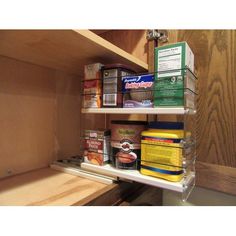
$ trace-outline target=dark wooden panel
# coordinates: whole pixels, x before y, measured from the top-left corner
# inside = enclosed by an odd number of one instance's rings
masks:
[[[95,30],[89,30],[98,35],[100,35],[106,32],[111,31],[111,30],[102,29],[99,29]]]
[[[152,40],[148,41],[148,54],[147,52],[148,58],[147,57],[148,62],[149,72],[153,73],[155,69],[155,65],[154,60],[155,62],[154,54],[155,46],[156,48],[157,44],[156,40]]]
[[[132,195],[135,195],[138,190],[143,187],[143,185],[138,183],[121,182],[121,183],[109,186],[105,190],[101,190],[97,195],[96,198],[93,196],[87,198],[82,201],[78,202],[79,203],[74,205],[77,205],[96,206],[111,206],[118,205],[122,202],[128,197]]]
[[[235,168],[220,165],[212,164],[201,162],[197,162],[196,166],[197,168],[197,174],[196,183],[198,186],[212,189],[231,194],[236,195],[236,172]]]
[[[139,206],[150,205],[158,206],[162,205],[162,190],[154,187],[152,187],[138,183],[121,182],[117,184],[110,185],[103,189],[75,204],[74,205],[98,206],[115,206],[120,205],[124,206],[133,205]]]
[[[232,71],[234,65],[232,60],[233,56],[232,45],[233,45],[232,36],[233,31],[226,30],[222,31],[217,30],[197,31],[185,31],[178,31],[178,41],[187,41],[195,54],[195,64],[199,80],[198,85],[199,90],[198,103],[198,128],[198,143],[197,148],[198,160],[213,164],[225,165],[226,166],[236,167],[236,159],[235,144],[234,142],[236,134],[235,123],[235,108],[234,101],[236,101],[234,78]]]
[[[195,55],[195,60],[196,72],[199,78],[198,83],[199,94],[197,102],[198,107],[197,122],[197,158],[201,165],[197,165],[198,184],[202,186],[230,193],[236,193],[233,189],[232,180],[232,176],[234,169],[228,167],[236,167],[236,110],[234,102],[236,101],[235,62],[235,56],[236,52],[235,42],[236,32],[232,30],[171,30],[169,36],[170,42],[183,41],[187,41]]]
[[[137,191],[126,199],[119,205],[123,206],[161,206],[162,204],[162,189],[161,189],[154,187],[145,185]]]

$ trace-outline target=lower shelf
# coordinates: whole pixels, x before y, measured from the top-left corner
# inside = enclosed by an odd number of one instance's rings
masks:
[[[194,173],[191,172],[188,176],[181,181],[179,182],[172,182],[161,179],[143,175],[138,171],[136,170],[123,170],[117,169],[108,164],[104,166],[99,166],[86,163],[82,163],[81,166],[82,169],[95,172],[100,174],[112,176],[122,178],[149,185],[182,193],[184,193],[191,186],[194,181],[195,177]]]

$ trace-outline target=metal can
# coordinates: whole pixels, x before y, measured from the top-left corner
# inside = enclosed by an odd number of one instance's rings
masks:
[[[111,121],[111,160],[113,166],[119,169],[139,169],[140,165],[141,145],[141,132],[146,129],[147,121],[125,121],[117,120],[115,121]]]

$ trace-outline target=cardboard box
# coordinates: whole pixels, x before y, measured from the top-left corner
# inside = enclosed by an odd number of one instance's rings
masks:
[[[194,107],[194,103],[191,101],[194,101],[195,83],[195,78],[192,72],[194,71],[194,55],[190,48],[186,42],[178,43],[155,48],[155,81],[154,104],[155,107],[162,106],[185,106],[186,104],[192,108]],[[185,96],[186,93],[189,96]],[[191,102],[188,101],[190,98]]]
[[[100,79],[96,79],[92,80],[85,80],[83,83],[83,107],[86,108],[100,108],[101,106],[101,98],[102,88],[101,90],[102,83]]]
[[[155,71],[157,72],[156,77],[159,78],[166,77],[183,75],[181,69],[188,68],[193,72],[194,72],[194,55],[187,42],[181,42],[179,43],[171,44],[155,48]]]
[[[109,161],[110,145],[110,130],[85,130],[85,134],[84,153],[84,161],[87,163],[98,165],[103,165]]]
[[[123,107],[126,108],[135,108],[139,107],[146,108],[153,107],[153,99],[154,79],[154,74],[146,74],[148,75],[131,76],[127,76],[122,78],[122,83],[123,103]]]
[[[130,75],[136,73],[133,69],[128,66],[121,64],[117,63],[115,64],[111,64],[107,65],[102,68],[103,91],[102,104],[103,107],[122,107],[123,105],[123,98],[121,90],[122,90],[122,78],[125,76]]]
[[[101,67],[104,65],[100,63],[95,63],[93,64],[85,65],[84,68],[84,78],[85,80],[96,79],[101,79]]]

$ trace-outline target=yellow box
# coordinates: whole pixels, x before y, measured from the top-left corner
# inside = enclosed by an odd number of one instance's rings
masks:
[[[150,129],[142,132],[141,149],[141,173],[143,174],[165,179],[170,181],[177,182],[181,180],[183,176],[183,169],[182,165],[183,157],[182,142],[181,142],[184,137],[184,130],[168,130],[154,129]]]

